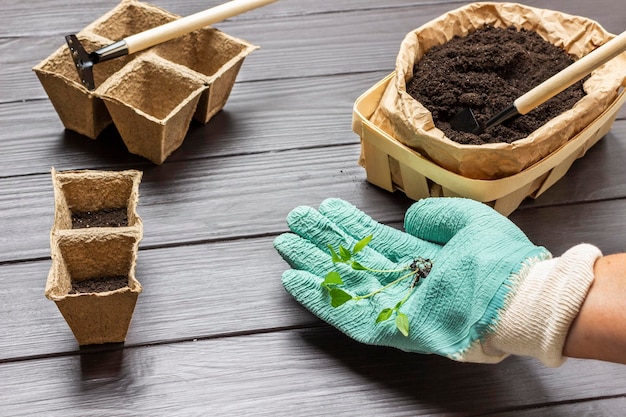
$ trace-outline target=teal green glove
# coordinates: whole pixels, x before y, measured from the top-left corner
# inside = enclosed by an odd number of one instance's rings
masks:
[[[559,258],[552,259],[548,251],[531,243],[521,230],[506,218],[487,206],[471,200],[455,198],[432,198],[422,200],[411,206],[405,217],[405,233],[377,222],[345,201],[334,199],[324,200],[318,211],[308,207],[298,207],[289,214],[287,220],[291,231],[276,238],[274,246],[292,268],[283,274],[283,283],[287,291],[314,314],[360,342],[395,347],[406,351],[439,354],[458,361],[497,362],[510,354],[534,356],[549,366],[558,366],[563,360],[561,352],[570,324],[576,316],[593,278],[593,265],[601,253],[592,245],[577,245]],[[371,242],[361,240],[371,235]]]

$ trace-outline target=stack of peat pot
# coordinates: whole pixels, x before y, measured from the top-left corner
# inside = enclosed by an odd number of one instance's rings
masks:
[[[55,215],[50,237],[52,264],[47,280],[45,292],[46,297],[54,301],[80,345],[124,342],[127,334],[137,299],[142,287],[135,275],[138,246],[143,234],[142,222],[136,211],[142,172],[133,170],[113,172],[88,170],[58,172],[53,169],[52,176],[55,199]],[[92,213],[121,209],[126,213],[127,223],[119,227],[73,227],[75,213]],[[127,277],[127,285],[117,289],[98,292],[80,292],[72,291],[73,284],[86,280],[107,278],[108,277]]]

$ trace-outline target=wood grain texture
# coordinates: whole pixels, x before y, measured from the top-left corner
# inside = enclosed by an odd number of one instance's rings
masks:
[[[411,201],[399,195],[389,194],[366,182],[364,170],[357,165],[359,145],[349,145],[265,153],[183,161],[172,161],[161,166],[140,165],[145,169],[140,191],[139,213],[144,218],[145,230],[142,248],[276,233],[284,229],[284,218],[291,208],[301,204],[316,205],[327,197],[340,196],[358,206],[382,222],[399,222]],[[624,155],[624,143],[608,137],[589,152],[588,159],[580,159],[564,179],[540,198],[509,217],[532,236],[535,223],[540,229],[544,226],[536,221],[537,217],[555,213],[555,221],[562,233],[572,237],[566,241],[553,232],[545,238],[551,241],[562,241],[564,245],[572,245],[580,239],[606,246],[611,253],[624,246],[619,235],[607,235],[599,225],[605,224],[609,216],[616,216],[613,227],[621,227],[619,212],[625,203],[621,199],[626,192],[626,188],[621,180],[626,173],[626,166],[614,156]],[[0,242],[5,248],[0,254],[0,261],[46,257],[49,252],[48,233],[52,223],[53,201],[50,174],[0,178],[0,221],[6,224]],[[591,205],[583,223],[579,221],[583,206],[578,204],[575,211],[567,208],[547,208],[538,213],[532,204],[554,206],[569,203],[595,202],[599,200],[610,200],[603,204]],[[320,161],[324,161],[324,169],[312,174]],[[616,149],[605,158],[606,148]],[[563,223],[571,216],[573,223]],[[174,212],[177,221],[171,221]],[[57,169],[67,168],[60,164]]]
[[[497,413],[502,417],[542,417],[547,415],[558,416],[596,416],[617,417],[621,416],[626,408],[626,397],[622,396],[615,396],[617,397],[604,398],[596,400],[583,401],[565,404],[556,404],[544,407],[530,407],[526,409]]]
[[[66,1],[58,0],[47,1],[36,9],[21,1],[5,0],[3,3],[5,19],[8,23],[0,29],[0,36],[4,37],[13,36],[27,36],[34,33],[66,32],[69,26],[74,25],[79,30],[117,5],[116,0],[98,0],[92,1],[87,5],[77,5]],[[453,0],[432,2],[431,0],[398,0],[387,2],[383,4],[374,4],[360,0],[347,0],[340,2],[329,0],[319,0],[312,3],[308,3],[296,1],[281,1],[280,5],[264,7],[252,12],[228,19],[229,21],[256,20],[288,16],[296,16],[324,14],[351,11],[366,10],[410,8],[433,4],[447,4],[449,8],[468,2]],[[191,0],[187,1],[167,0],[155,0],[149,3],[184,17],[223,3],[218,0]],[[24,25],[19,23],[29,21],[32,25]],[[44,9],[46,14],[38,12]]]
[[[595,145],[581,158],[576,160],[565,176],[545,193],[534,201],[528,200],[524,207],[537,207],[584,201],[590,201],[620,198],[624,197],[624,186],[623,179],[626,174],[624,163],[626,159],[626,124],[623,119],[614,123],[612,130],[600,141]]]
[[[144,237],[140,247],[154,247],[205,241],[231,239],[275,233],[286,229],[285,217],[295,204],[318,204],[326,197],[341,196],[386,222],[400,219],[411,201],[406,198],[398,198],[366,183],[363,170],[356,163],[358,156],[358,145],[344,147],[316,148],[304,152],[295,150],[275,153],[234,156],[226,159],[194,160],[179,163],[173,162],[157,167],[146,167],[140,188],[141,195],[138,210],[144,222]],[[0,262],[45,257],[49,252],[49,234],[54,211],[50,174],[21,177],[9,177],[0,180],[0,203],[0,221],[7,225],[0,242],[5,247],[0,256]],[[318,165],[324,163],[324,169],[317,176],[302,168]]]
[[[256,238],[246,238],[178,246],[140,250],[136,276],[144,286],[127,340],[128,346],[222,336],[242,332],[268,331],[273,328],[306,326],[317,321],[288,297],[280,284],[280,275],[288,267],[272,248],[273,236]],[[0,362],[25,357],[74,351],[77,347],[71,333],[53,303],[43,297],[44,283],[51,263],[47,260],[0,264],[0,317],[12,317],[2,325]],[[595,243],[607,254],[624,250],[622,236],[609,233],[597,226],[610,219],[620,219],[619,213],[626,210],[626,201],[619,200],[610,202],[582,204],[576,211],[563,206],[542,209],[526,217],[530,210],[525,210],[514,213],[514,219],[535,243],[545,246],[557,256],[574,244],[584,241]],[[626,230],[626,224],[614,222],[613,230]],[[579,218],[587,218],[586,222],[580,225]],[[400,227],[398,223],[386,222],[395,227]],[[25,306],[29,306],[28,314],[24,314]]]
[[[452,9],[470,2],[424,2],[395,3],[385,7],[355,0],[341,9],[336,6],[325,12],[309,10],[306,3],[294,1],[282,1],[215,26],[230,35],[244,39],[262,47],[245,60],[238,80],[242,82],[266,79],[278,79],[373,71],[392,71],[399,45],[405,34]],[[64,43],[64,35],[81,29],[101,15],[100,9],[111,10],[117,3],[110,0],[108,9],[102,4],[97,8],[76,8],[66,17],[51,7],[57,29],[46,33],[32,33],[32,24],[20,26],[29,33],[0,40],[0,66],[3,76],[0,80],[0,102],[46,98],[31,68],[48,56]],[[624,16],[603,14],[598,11],[619,7],[619,0],[603,0],[593,3],[582,0],[575,0],[558,10],[597,19],[608,31],[620,33],[624,24]],[[188,4],[174,11],[183,15],[204,9],[205,2],[194,4]],[[561,2],[538,0],[525,3],[535,7],[554,8]],[[298,34],[304,30],[307,36],[297,37],[297,42],[288,42],[283,33]],[[159,2],[155,4],[169,10],[172,3]],[[290,10],[284,14],[279,12],[286,4]],[[37,9],[38,16],[47,16],[44,10]],[[47,21],[38,27],[49,27]],[[331,2],[341,5],[345,2]],[[250,16],[258,16],[249,21]],[[22,8],[13,13],[20,13]]]
[[[77,31],[116,5],[116,0],[77,1],[43,0],[34,3],[4,0],[0,17],[0,336],[0,416],[58,416],[261,415],[281,416],[424,415],[623,415],[626,395],[626,366],[590,361],[571,360],[558,369],[546,368],[531,358],[510,358],[498,365],[460,364],[446,359],[357,344],[309,313],[283,290],[280,279],[287,265],[272,247],[273,238],[288,230],[284,217],[297,205],[317,206],[326,197],[347,199],[379,221],[401,229],[404,211],[413,203],[400,192],[389,193],[367,183],[364,169],[358,165],[359,138],[351,129],[354,100],[393,69],[398,47],[405,33],[454,8],[469,2],[450,0],[359,0],[281,1],[216,25],[219,29],[262,47],[246,59],[225,109],[204,126],[193,122],[183,145],[161,167],[128,153],[115,128],[109,128],[95,141],[64,129],[31,68],[63,44],[63,35]],[[143,171],[138,211],[144,223],[136,274],[143,287],[125,344],[79,348],[53,302],[43,296],[50,263],[49,235],[54,211],[50,167],[58,169],[139,169]],[[606,253],[626,251],[626,218],[626,109],[621,110],[611,132],[574,164],[565,177],[536,200],[527,199],[510,217],[536,243],[557,254],[582,241],[596,244]],[[622,32],[626,22],[621,0],[529,0],[526,4],[590,17],[614,33]],[[156,0],[152,3],[185,16],[222,2],[215,0]]]
[[[342,75],[320,78],[300,78],[236,84],[225,108],[206,124],[193,123],[182,146],[169,157],[167,161],[176,161],[271,152],[289,149],[301,149],[359,143],[359,137],[351,131],[352,110],[355,99],[376,82],[386,76],[386,71],[366,74]],[[79,164],[91,166],[154,166],[147,160],[127,153],[119,135],[114,127],[109,128],[95,141],[70,131],[65,131],[49,101],[8,103],[0,106],[0,124],[6,128],[0,132],[4,151],[0,156],[0,177],[48,172],[51,165],[75,166]],[[276,120],[289,120],[285,127],[276,127]],[[33,118],[31,111],[41,116]]]
[[[271,237],[140,251],[136,275],[145,289],[140,295],[126,345],[130,346],[207,338],[215,338],[231,334],[263,332],[285,327],[300,327],[319,322],[288,296],[280,283],[280,276],[287,266],[273,248]],[[3,323],[0,338],[0,363],[35,356],[76,352],[78,347],[71,333],[54,304],[43,296],[45,280],[51,261],[38,261],[0,265],[0,317],[12,318]],[[28,314],[24,314],[24,306],[29,306]]]
[[[315,415],[474,415],[574,401],[589,401],[593,396],[616,397],[625,395],[626,367],[591,361],[571,360],[558,369],[545,368],[532,359],[511,358],[498,365],[458,364],[436,356],[414,355],[384,348],[361,345],[326,327],[208,340],[89,353],[2,364],[0,368],[0,389],[5,397],[14,401],[2,408],[9,415],[38,414],[80,416],[109,415],[212,415],[221,416],[244,415],[266,416]]]

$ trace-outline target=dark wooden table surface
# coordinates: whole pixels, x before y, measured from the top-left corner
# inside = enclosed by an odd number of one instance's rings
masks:
[[[80,1],[41,0],[35,1],[2,0],[0,19],[0,416],[252,415],[291,416],[374,415],[626,415],[626,366],[573,359],[558,369],[546,368],[533,359],[512,357],[497,365],[460,364],[438,357],[359,345],[309,314],[284,291],[279,280],[286,265],[271,246],[275,236],[286,231],[285,216],[295,205],[317,205],[326,197],[340,197],[353,203],[380,221],[399,227],[410,200],[400,192],[389,193],[365,182],[365,171],[357,165],[360,138],[350,130],[354,100],[392,70],[399,43],[407,32],[466,2],[447,0],[353,0],[281,1],[214,26],[262,47],[246,59],[226,108],[206,125],[193,123],[182,146],[161,167],[128,153],[115,129],[107,129],[95,142],[64,128],[31,68],[63,44],[65,34],[74,33],[118,4],[114,0]],[[144,171],[138,210],[145,224],[138,258],[137,277],[144,286],[125,345],[80,348],[54,304],[43,296],[50,263],[49,233],[54,209],[50,169],[138,169]],[[509,217],[534,240],[557,255],[582,240],[597,245],[607,254],[626,250],[626,112],[622,110],[610,133],[573,166],[566,176],[537,200],[526,201]],[[626,29],[626,13],[622,0],[530,0],[526,4],[590,17],[615,34]],[[219,3],[215,0],[154,0],[154,4],[183,16]]]

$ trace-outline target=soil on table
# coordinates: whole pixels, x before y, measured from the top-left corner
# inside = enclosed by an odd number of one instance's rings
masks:
[[[72,288],[69,293],[71,294],[84,293],[93,293],[117,290],[128,286],[128,276],[110,276],[108,277],[91,278],[75,282],[72,282]]]
[[[127,209],[125,208],[109,208],[96,211],[76,212],[72,212],[72,229],[95,227],[121,227],[128,226],[128,222]]]
[[[464,108],[470,107],[474,112],[479,123],[483,123],[511,104],[515,99],[574,62],[564,50],[546,41],[534,31],[511,28],[497,28],[488,26],[463,37],[456,37],[445,44],[433,47],[414,65],[414,76],[407,84],[407,92],[431,112],[436,126],[450,139],[462,144],[479,144],[505,142],[509,143],[524,138],[551,119],[569,109],[585,95],[582,85],[584,80],[580,81],[525,115],[519,116],[500,125],[492,127],[478,135],[454,130],[447,121]]]

